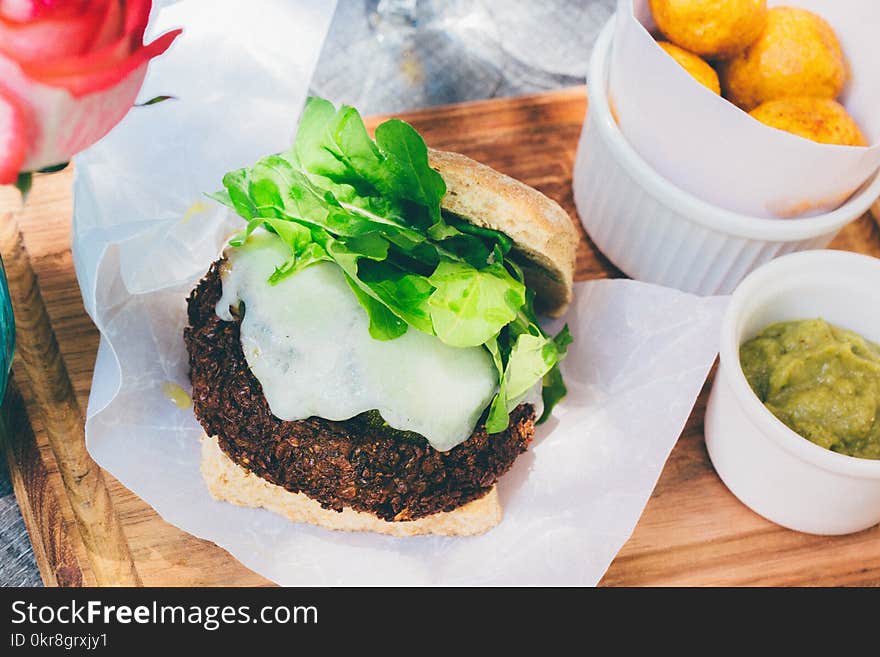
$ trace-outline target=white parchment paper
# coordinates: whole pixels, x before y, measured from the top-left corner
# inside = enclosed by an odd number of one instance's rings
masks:
[[[797,6],[818,13],[834,28],[850,63],[852,78],[841,100],[861,127],[870,147],[851,147],[819,144],[764,125],[698,83],[658,46],[649,32],[656,30],[647,0],[619,0],[609,78],[609,93],[621,130],[641,156],[669,180],[695,196],[729,210],[759,217],[813,216],[837,208],[880,167],[880,75],[876,72],[880,53],[880,4],[874,0],[769,0],[767,4]]]
[[[634,528],[715,357],[723,298],[704,298],[632,281],[602,281],[576,284],[576,300],[566,318],[576,338],[564,367],[570,394],[499,485],[506,513],[501,525],[484,536],[467,538],[418,537],[400,539],[369,534],[339,533],[290,522],[269,512],[217,502],[209,496],[199,472],[201,430],[191,411],[171,405],[161,387],[170,380],[190,389],[182,333],[186,322],[185,297],[240,221],[200,195],[216,188],[223,172],[288,144],[332,9],[321,1],[290,3],[260,1],[266,5],[246,30],[233,3],[213,3],[210,23],[188,1],[165,8],[156,19],[155,30],[183,23],[187,37],[152,68],[144,98],[164,92],[180,99],[135,111],[110,136],[77,160],[73,252],[86,307],[102,334],[87,414],[86,441],[93,458],[173,525],[220,545],[255,572],[286,585],[439,584],[596,584]]]

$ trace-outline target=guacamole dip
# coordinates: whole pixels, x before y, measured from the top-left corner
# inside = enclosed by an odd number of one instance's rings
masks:
[[[821,446],[836,452],[860,458],[880,459],[880,347],[855,333],[829,324],[821,319],[774,323],[740,347],[740,357],[743,370],[750,385],[759,398],[774,415],[800,435]]]

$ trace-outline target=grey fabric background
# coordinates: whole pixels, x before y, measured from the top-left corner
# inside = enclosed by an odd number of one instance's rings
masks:
[[[338,0],[338,7],[314,75],[312,91],[335,102],[352,104],[365,114],[388,113],[441,104],[532,93],[583,83],[592,47],[598,33],[613,11],[615,0]],[[42,585],[31,547],[11,486],[5,461],[0,456],[0,586],[35,586]]]

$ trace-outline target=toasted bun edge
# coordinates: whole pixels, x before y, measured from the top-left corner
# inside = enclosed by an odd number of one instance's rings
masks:
[[[448,536],[466,536],[482,534],[496,526],[501,520],[502,512],[496,488],[492,488],[487,495],[450,512],[439,512],[417,520],[401,522],[388,522],[368,513],[347,508],[340,512],[324,508],[316,501],[301,493],[293,493],[246,470],[231,460],[222,450],[216,437],[203,436],[202,441],[201,470],[203,478],[212,497],[240,506],[264,508],[287,518],[293,522],[300,522],[340,531],[365,531],[400,537],[430,534]]]
[[[560,316],[571,302],[578,234],[570,216],[560,205],[537,190],[525,184],[461,154],[432,149],[428,149],[429,164],[443,176],[448,191],[442,202],[443,209],[476,225],[504,233],[514,241],[516,253],[520,254],[527,283],[536,293],[536,306],[539,311],[554,317]]]

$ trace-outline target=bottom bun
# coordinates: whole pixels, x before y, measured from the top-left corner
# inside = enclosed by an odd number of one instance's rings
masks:
[[[389,522],[368,513],[346,508],[341,512],[323,508],[318,502],[301,493],[293,493],[246,470],[235,463],[221,450],[216,437],[205,436],[202,441],[201,472],[209,491],[215,499],[247,507],[261,507],[286,517],[291,521],[309,523],[329,529],[345,531],[366,531],[397,536],[411,536],[429,534],[449,536],[462,536],[483,534],[501,521],[502,512],[496,488],[492,487],[488,494],[450,512],[440,512],[411,521]]]

